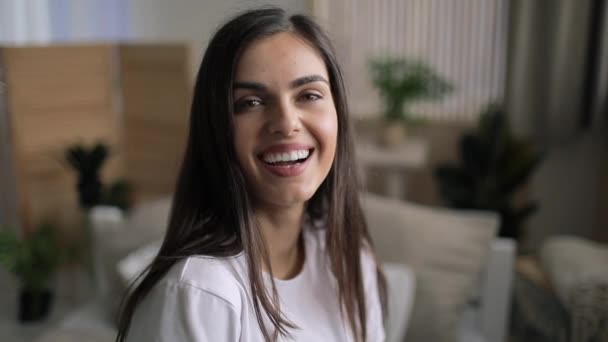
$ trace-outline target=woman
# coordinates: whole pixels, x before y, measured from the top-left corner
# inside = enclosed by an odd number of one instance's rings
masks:
[[[175,193],[167,232],[159,253],[126,300],[120,320],[118,341],[271,341],[287,338],[297,341],[382,341],[384,337],[380,299],[385,297],[384,279],[376,262],[358,198],[358,188],[343,80],[328,38],[310,18],[300,15],[288,17],[282,9],[265,8],[241,13],[221,27],[210,42],[203,59],[195,87],[187,146]]]

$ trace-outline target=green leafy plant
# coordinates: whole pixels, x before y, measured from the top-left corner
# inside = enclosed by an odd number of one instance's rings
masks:
[[[89,148],[80,144],[70,146],[66,151],[65,158],[68,163],[78,174],[78,179],[77,188],[80,206],[85,209],[89,209],[94,206],[99,205],[107,205],[116,206],[124,210],[128,210],[131,205],[131,197],[132,189],[128,182],[124,180],[119,180],[107,186],[105,186],[101,180],[100,175],[102,167],[109,156],[109,149],[104,143],[98,143]]]
[[[412,120],[408,106],[412,101],[419,100],[438,100],[453,90],[452,85],[446,80],[438,74],[427,64],[421,61],[399,58],[378,58],[370,60],[369,68],[373,84],[379,91],[384,103],[384,118],[390,121],[401,120]]]
[[[103,164],[108,156],[108,149],[104,144],[98,143],[90,149],[82,145],[76,145],[69,147],[66,153],[66,159],[70,165],[78,172],[78,179],[77,188],[79,196],[79,203],[83,208],[88,209],[99,203],[102,195],[102,184],[100,178],[100,171]]]
[[[529,201],[515,206],[514,194],[525,185],[543,158],[542,154],[535,150],[532,145],[513,136],[510,130],[506,115],[498,105],[491,105],[481,116],[477,129],[464,135],[460,141],[460,163],[456,165],[448,164],[439,166],[435,171],[435,177],[439,184],[440,193],[447,204],[453,208],[490,210],[500,213],[501,223],[499,235],[518,239],[521,233],[522,225],[527,218],[537,210],[538,204],[534,201]]]
[[[63,253],[58,241],[56,230],[53,225],[47,223],[42,225],[28,236],[21,240],[15,233],[4,230],[0,231],[0,264],[12,273],[18,278],[22,290],[34,292],[39,292],[47,289],[50,285],[51,281],[57,270],[65,259],[67,255]]]
[[[101,197],[100,204],[117,207],[125,211],[129,210],[131,206],[132,197],[132,187],[127,181],[123,180],[118,180],[103,188]]]

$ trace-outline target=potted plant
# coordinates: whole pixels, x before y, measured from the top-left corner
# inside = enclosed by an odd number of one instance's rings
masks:
[[[131,207],[132,191],[130,184],[124,180],[118,180],[108,185],[104,184],[101,179],[101,170],[109,154],[109,148],[104,144],[99,142],[90,147],[79,144],[71,145],[65,152],[65,160],[77,174],[78,180],[76,188],[78,193],[80,207],[85,211],[83,226],[85,234],[83,243],[81,244],[83,260],[93,286],[96,290],[100,291],[99,283],[101,270],[99,266],[100,259],[96,258],[94,234],[90,220],[89,213],[94,206],[108,206],[117,207],[123,211],[127,211]]]
[[[116,206],[125,211],[129,209],[131,204],[131,187],[127,181],[123,180],[118,180],[109,185],[104,185],[101,179],[100,175],[102,167],[109,156],[109,149],[104,143],[97,143],[90,147],[79,144],[72,145],[65,151],[65,158],[68,164],[76,171],[78,178],[77,189],[80,205],[83,209],[87,210],[97,205],[101,205]]]
[[[102,194],[102,184],[100,178],[100,172],[101,168],[108,156],[108,149],[103,143],[98,143],[90,149],[80,144],[70,146],[66,152],[66,159],[70,166],[76,170],[78,174],[78,180],[77,187],[79,198],[79,202],[82,208],[89,209],[100,201]]]
[[[439,190],[445,202],[451,207],[463,209],[471,209],[490,210],[499,213],[501,219],[499,235],[505,237],[519,239],[522,232],[522,226],[525,220],[537,210],[538,204],[534,201],[527,201],[516,204],[515,195],[527,182],[544,157],[529,143],[516,137],[511,133],[507,118],[500,106],[490,105],[481,116],[476,130],[463,135],[460,141],[460,164],[441,164],[435,171],[435,177],[439,184]]]
[[[52,280],[63,260],[64,256],[58,242],[55,227],[48,223],[43,225],[21,240],[14,232],[0,231],[0,263],[18,278],[20,288],[19,299],[19,310],[18,317],[20,321],[25,322],[41,320],[48,314],[53,301]]]
[[[427,64],[421,61],[402,58],[377,58],[370,61],[369,68],[373,85],[378,89],[384,105],[383,114],[386,127],[381,137],[385,145],[393,145],[399,143],[405,136],[404,123],[411,122],[413,118],[409,108],[411,103],[418,100],[439,100],[453,89],[449,82],[439,75]]]

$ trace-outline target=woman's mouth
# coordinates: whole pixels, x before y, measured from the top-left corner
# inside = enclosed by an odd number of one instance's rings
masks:
[[[286,151],[267,152],[261,155],[260,159],[269,171],[276,175],[283,177],[297,176],[303,172],[307,163],[314,151],[314,149],[299,148],[294,150]]]
[[[266,163],[270,165],[284,166],[293,165],[305,161],[310,155],[311,151],[307,149],[301,149],[288,152],[267,153],[262,156],[262,160]]]

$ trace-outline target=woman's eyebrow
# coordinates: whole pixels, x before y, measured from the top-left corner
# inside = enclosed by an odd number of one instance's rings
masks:
[[[267,87],[261,83],[256,82],[252,82],[244,81],[242,82],[235,82],[233,87],[235,90],[240,88],[243,89],[247,89],[261,91],[266,91]]]
[[[329,85],[329,83],[323,76],[315,74],[311,75],[300,77],[290,82],[290,87],[292,88],[296,88],[308,83],[317,82],[323,82]]]
[[[309,83],[316,82],[323,82],[329,85],[329,83],[322,75],[313,74],[300,77],[290,82],[290,88],[296,88]],[[260,91],[264,92],[269,89],[263,84],[258,82],[244,81],[238,81],[234,83],[233,89],[246,89]]]

